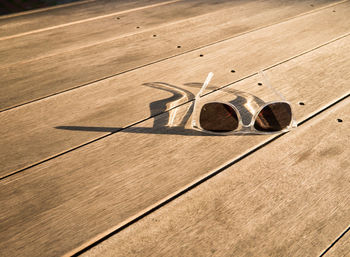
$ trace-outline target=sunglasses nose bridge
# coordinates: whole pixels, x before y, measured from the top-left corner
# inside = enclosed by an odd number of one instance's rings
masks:
[[[242,125],[242,127],[250,127],[253,122],[254,122],[254,118],[260,107],[261,106],[256,103],[252,102],[246,102],[245,104],[239,105],[235,105],[236,108],[239,113]]]

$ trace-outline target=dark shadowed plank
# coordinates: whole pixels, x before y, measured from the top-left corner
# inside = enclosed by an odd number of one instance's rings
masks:
[[[74,0],[68,1],[70,0],[66,1],[59,1],[59,3],[54,3],[54,5],[49,5],[40,7],[34,6],[30,7],[34,9],[28,9],[19,11],[17,7],[15,8],[18,10],[10,10],[12,6],[7,5],[6,9],[8,7],[10,11],[14,11],[13,13],[9,13],[2,15],[0,15],[0,19],[6,19],[30,14],[44,12],[60,8],[65,8],[69,6],[80,5],[96,1],[97,0]],[[7,9],[3,11],[7,12]],[[24,8],[28,8],[27,6]]]
[[[0,38],[19,37],[28,34],[53,29],[59,27],[71,25],[73,23],[79,23],[88,20],[99,19],[103,16],[131,12],[138,9],[151,7],[158,4],[163,4],[167,2],[173,2],[178,0],[171,1],[157,0],[146,0],[142,1],[136,0],[127,1],[119,0],[100,0],[96,1],[88,1],[81,4],[69,5],[51,9],[41,12],[33,12],[23,13],[20,15],[12,15],[1,17],[0,15]]]

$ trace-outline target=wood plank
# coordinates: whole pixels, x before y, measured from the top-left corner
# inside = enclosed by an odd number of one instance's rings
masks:
[[[162,4],[167,1],[161,0],[150,0],[140,1],[136,0],[126,1],[119,0],[115,1],[107,0],[101,0],[97,1],[85,2],[80,5],[71,5],[53,9],[42,12],[33,12],[23,13],[23,15],[15,15],[0,17],[0,38],[14,36],[22,36],[26,34],[48,30],[62,26],[70,25],[73,23],[85,21],[91,19],[95,19],[110,14],[114,14],[129,12],[139,8],[150,6],[157,4]]]
[[[138,34],[120,38],[109,42],[68,52],[50,57],[18,64],[0,69],[3,85],[0,89],[0,106],[2,110],[22,104],[69,89],[85,85],[97,80],[118,74],[173,56],[192,50],[255,28],[265,24],[264,20],[280,21],[280,8],[274,8],[262,13],[260,9],[256,17],[249,17],[249,19],[227,20],[233,14],[228,10],[224,13],[197,17],[187,21],[166,26],[153,31],[146,31]],[[325,9],[323,14],[327,16],[326,21],[320,22],[330,30],[329,24],[334,24],[339,29],[331,34],[336,35],[340,32],[348,31],[349,20],[347,16],[349,7],[349,3],[339,6],[339,12],[333,13],[331,8]],[[284,9],[288,14],[293,8]],[[311,24],[316,27],[321,28],[319,24]],[[153,34],[159,35],[154,39]],[[322,35],[330,31],[326,30]],[[321,12],[317,12],[319,16]]]
[[[350,139],[350,100],[349,98],[309,121],[296,130],[271,143],[262,149],[234,165],[141,220],[96,246],[81,256],[212,256],[283,256],[317,256],[341,233],[348,224],[350,216],[350,175],[349,171]],[[333,256],[346,256],[350,253],[348,248],[347,253],[342,251]],[[349,240],[342,240],[349,247]],[[342,119],[342,123],[337,122],[338,117]]]
[[[71,2],[62,3],[60,4],[51,6],[41,7],[37,9],[32,9],[18,12],[14,13],[4,14],[5,15],[0,15],[0,19],[5,19],[18,16],[22,16],[35,13],[44,12],[50,10],[61,8],[64,8],[69,6],[85,4],[86,3],[95,1],[97,0],[80,0],[74,1],[74,0]]]
[[[276,1],[243,1],[223,1],[218,4],[214,4],[209,1],[192,0],[190,1],[180,1],[164,5],[143,9],[118,16],[119,20],[114,16],[110,16],[96,20],[89,21],[39,33],[32,34],[18,38],[12,38],[0,43],[0,55],[4,56],[0,60],[0,66],[7,66],[14,63],[51,56],[66,51],[88,46],[118,38],[127,34],[135,34],[145,30],[152,30],[156,29],[155,27],[185,19],[214,12],[224,8],[235,7],[223,13],[239,13],[232,17],[223,17],[227,20],[232,19],[234,24],[247,17],[258,17],[257,10],[267,10],[278,9],[278,11],[272,11],[279,14],[279,19],[291,17],[315,9],[310,5],[310,1],[293,1],[281,6],[281,3],[276,4]],[[256,22],[252,25],[258,26],[258,24],[262,26],[270,22],[274,21],[276,15],[271,15],[267,14],[259,23]],[[332,3],[326,0],[318,4],[321,8]],[[280,11],[285,12],[288,10],[286,14],[281,16]]]
[[[0,53],[3,57],[0,61],[0,66],[8,66],[15,63],[32,60],[54,55],[65,52],[110,41],[120,37],[132,34],[137,34],[141,31],[147,31],[155,29],[160,26],[197,16],[203,15],[234,6],[236,7],[233,12],[244,8],[250,10],[254,3],[249,3],[242,6],[241,1],[234,2],[230,1],[222,1],[218,4],[214,4],[210,1],[191,0],[189,1],[179,1],[155,6],[151,5],[152,8],[143,8],[139,10],[122,14],[116,17],[116,15],[104,17],[97,20],[91,20],[53,29],[40,33],[36,33],[0,41]],[[271,8],[271,3],[260,5],[260,7]],[[147,38],[150,43],[154,41]],[[313,7],[307,6],[306,10]],[[300,14],[300,9],[295,11]],[[243,13],[237,17],[243,17]]]
[[[213,71],[215,75],[214,83],[218,86],[223,86],[253,74],[258,70],[268,67],[328,41],[349,31],[350,21],[347,17],[350,10],[349,3],[341,5],[336,13],[338,18],[333,15],[332,8],[321,11],[317,13],[291,20],[274,26],[246,34],[236,38],[130,72],[78,89],[18,108],[0,113],[0,122],[5,125],[0,127],[0,174],[4,176],[50,157],[68,150],[105,135],[111,132],[167,110],[170,108],[166,104],[172,100],[179,100],[175,104],[180,104],[192,99],[198,88],[209,71]],[[86,131],[65,131],[54,129],[58,126],[83,126],[110,127],[110,130]],[[340,62],[330,56],[331,59],[344,69],[344,62]],[[279,37],[285,31],[290,32],[283,37]],[[17,133],[20,127],[22,133]],[[231,74],[232,69],[237,71]],[[304,28],[308,23],[308,29]],[[203,58],[198,56],[204,54]]]
[[[156,117],[154,121],[149,120],[42,164],[2,180],[0,195],[1,208],[0,213],[0,253],[6,252],[9,256],[58,255],[75,252],[88,243],[119,227],[202,178],[276,137],[276,135],[248,136],[232,136],[228,137],[205,135],[180,126],[171,128],[164,126],[170,116],[167,112]],[[348,83],[350,75],[349,68],[349,37],[348,37],[270,69],[267,74],[273,84],[283,93],[292,104],[298,121],[304,120],[328,104],[349,93]],[[254,76],[231,85],[228,89],[240,89],[261,90],[256,84],[257,78]],[[191,104],[185,104],[178,111],[178,116],[183,118]],[[297,105],[301,98],[305,102],[304,106]],[[217,91],[210,96],[215,94],[219,97],[224,93]]]
[[[348,230],[335,244],[326,252],[324,256],[329,257],[350,256],[350,234]],[[349,230],[349,227],[348,228]]]

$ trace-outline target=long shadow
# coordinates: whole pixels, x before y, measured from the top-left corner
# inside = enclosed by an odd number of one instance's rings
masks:
[[[127,129],[119,127],[101,127],[73,126],[58,126],[54,128],[75,131],[101,132],[105,132],[114,133],[120,131],[124,133],[133,133],[140,134],[138,133],[147,134],[169,134],[173,135],[194,136],[214,136],[203,132],[191,129],[188,129],[181,127],[132,127]]]
[[[154,120],[153,127],[131,127],[127,128],[117,127],[104,127],[82,126],[58,126],[54,128],[58,129],[76,131],[102,132],[113,133],[119,132],[128,133],[159,134],[167,134],[189,136],[222,136],[205,133],[185,127],[192,114],[194,102],[192,101],[189,106],[180,119],[181,121],[177,124],[173,124],[177,114],[177,110],[179,105],[190,101],[194,99],[194,94],[187,90],[164,82],[153,82],[151,83],[144,83],[143,86],[151,87],[169,92],[173,94],[172,96],[164,99],[155,101],[149,104],[151,116]],[[219,91],[232,94],[235,98],[229,102],[237,107],[242,117],[243,124],[249,124],[253,114],[247,107],[247,103],[255,102],[260,105],[264,103],[262,100],[250,94],[229,88],[221,88]],[[195,87],[199,89],[202,85],[202,83],[186,83],[185,86]],[[219,89],[212,86],[208,88],[215,91]],[[158,117],[161,113],[162,117]]]
[[[187,90],[171,84],[163,82],[154,82],[150,83],[145,83],[141,85],[146,86],[153,88],[169,92],[173,94],[171,97],[153,102],[149,104],[150,112],[152,117],[153,117],[161,113],[165,113],[162,115],[167,115],[167,118],[160,120],[154,119],[154,123],[153,127],[172,126],[171,121],[175,118],[171,117],[172,112],[171,109],[176,107],[180,104],[181,99],[186,98],[181,103],[187,102],[194,99],[194,94]],[[188,120],[191,115],[191,111],[193,107],[193,102],[184,116],[180,124],[184,126]]]

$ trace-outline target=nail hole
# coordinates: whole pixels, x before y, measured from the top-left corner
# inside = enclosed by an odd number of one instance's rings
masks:
[[[201,54],[198,56],[202,57],[205,55]]]
[[[343,122],[343,120],[338,118],[337,120],[339,123]]]
[[[303,102],[299,102],[299,105],[303,105],[302,106],[306,104]]]
[[[158,36],[154,34],[153,37],[157,37]]]
[[[119,18],[121,17],[116,17],[117,20],[121,19]]]
[[[312,4],[309,6],[314,7],[314,5]]]
[[[139,29],[141,27],[137,26],[136,29]]]
[[[235,73],[236,71],[235,70],[231,70],[231,73]]]
[[[181,46],[177,46],[177,48],[181,48]]]
[[[257,84],[260,86],[264,85],[260,82]]]
[[[336,12],[334,9],[333,12]]]

